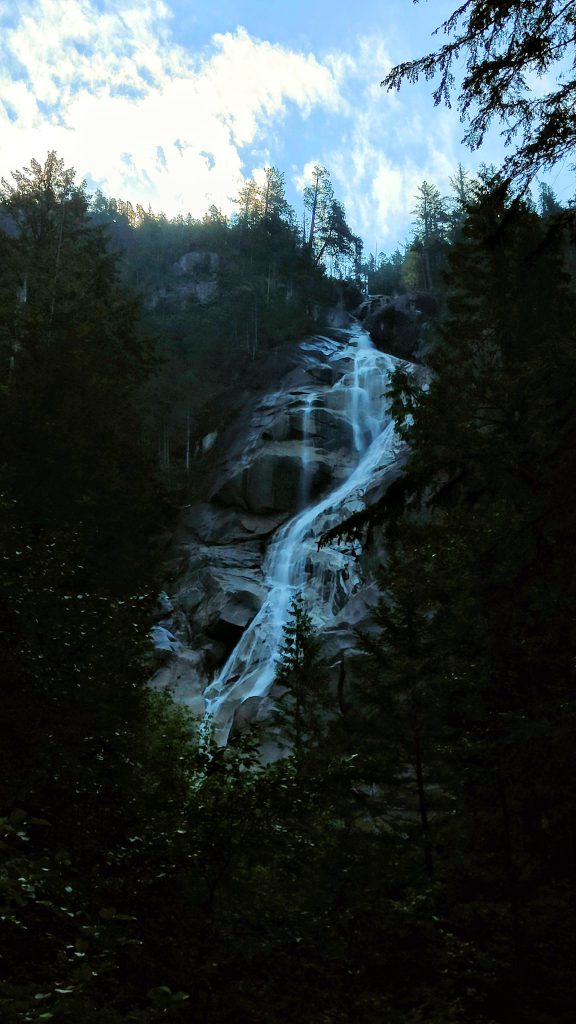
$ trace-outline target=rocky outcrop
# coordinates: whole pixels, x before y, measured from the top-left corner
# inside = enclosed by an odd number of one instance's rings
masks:
[[[424,358],[429,348],[430,325],[437,311],[437,300],[429,293],[406,293],[401,295],[379,295],[371,296],[358,307],[355,314],[362,322],[375,345],[381,350],[411,361],[418,361]]]
[[[160,288],[153,292],[148,301],[149,309],[155,309],[162,301],[174,307],[184,308],[191,299],[203,304],[208,303],[216,297],[217,291],[217,275],[220,257],[217,253],[198,251],[185,253],[172,267],[168,280],[164,287]]]

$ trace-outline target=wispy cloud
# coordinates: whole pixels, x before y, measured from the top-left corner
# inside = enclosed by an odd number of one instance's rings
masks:
[[[354,91],[360,102],[337,146],[327,147],[318,162],[325,163],[331,170],[336,190],[343,200],[351,224],[367,243],[388,250],[409,233],[417,189],[426,178],[442,190],[448,190],[450,177],[454,172],[461,155],[459,148],[460,125],[456,114],[449,110],[437,110],[432,118],[433,105],[426,91],[414,90],[399,94],[386,92],[380,86],[380,82],[392,64],[384,37],[377,34],[359,39],[354,73],[350,77],[347,88]]]

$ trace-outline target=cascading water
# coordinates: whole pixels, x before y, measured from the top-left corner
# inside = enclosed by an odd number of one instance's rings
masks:
[[[313,407],[316,399],[316,395],[313,391],[307,397],[304,403],[302,417],[302,471],[300,507],[305,508],[309,500],[311,483],[311,454],[310,450],[311,444],[311,436],[313,428]]]
[[[311,449],[312,412],[323,407],[344,413],[352,427],[353,450],[346,455],[346,477],[327,495],[300,511],[278,531],[267,555],[264,570],[268,596],[215,679],[205,690],[206,712],[214,721],[220,742],[225,742],[238,705],[249,698],[265,696],[274,681],[283,634],[293,596],[300,591],[318,626],[326,628],[360,584],[356,562],[357,551],[331,544],[318,550],[318,540],[324,532],[363,506],[362,498],[365,491],[397,457],[398,445],[385,398],[388,376],[398,361],[375,349],[364,331],[357,326],[350,331],[350,344],[341,357],[351,359],[352,367],[330,390],[307,395],[303,411],[302,496],[309,498],[313,453]]]

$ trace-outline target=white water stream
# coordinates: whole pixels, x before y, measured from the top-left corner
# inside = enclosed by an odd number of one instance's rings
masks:
[[[225,743],[237,706],[246,699],[266,695],[274,680],[292,597],[300,592],[316,624],[325,629],[360,585],[357,566],[357,549],[334,544],[318,549],[318,540],[325,531],[364,506],[362,497],[367,488],[379,479],[383,470],[397,459],[398,444],[385,397],[389,374],[397,364],[397,360],[375,349],[366,333],[358,326],[351,329],[349,345],[338,357],[351,359],[352,367],[332,388],[306,395],[302,411],[302,505],[309,501],[312,473],[315,410],[323,407],[343,413],[350,424],[353,444],[343,458],[344,478],[329,494],[300,511],[278,531],[267,553],[264,568],[268,596],[215,679],[205,690],[206,712],[215,722],[220,741]]]

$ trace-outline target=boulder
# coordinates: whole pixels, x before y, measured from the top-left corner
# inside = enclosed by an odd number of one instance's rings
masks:
[[[427,338],[429,325],[433,322],[438,310],[438,301],[432,294],[424,292],[411,292],[400,295],[374,295],[365,300],[356,311],[356,315],[361,319],[373,342],[381,350],[404,359],[415,360],[423,358],[431,347],[431,341]]]
[[[194,610],[194,623],[197,630],[223,643],[227,649],[238,640],[243,630],[256,615],[266,595],[261,569],[261,555],[249,545],[238,547],[217,547],[201,571],[196,571],[194,575],[195,583],[203,592],[202,600]]]

